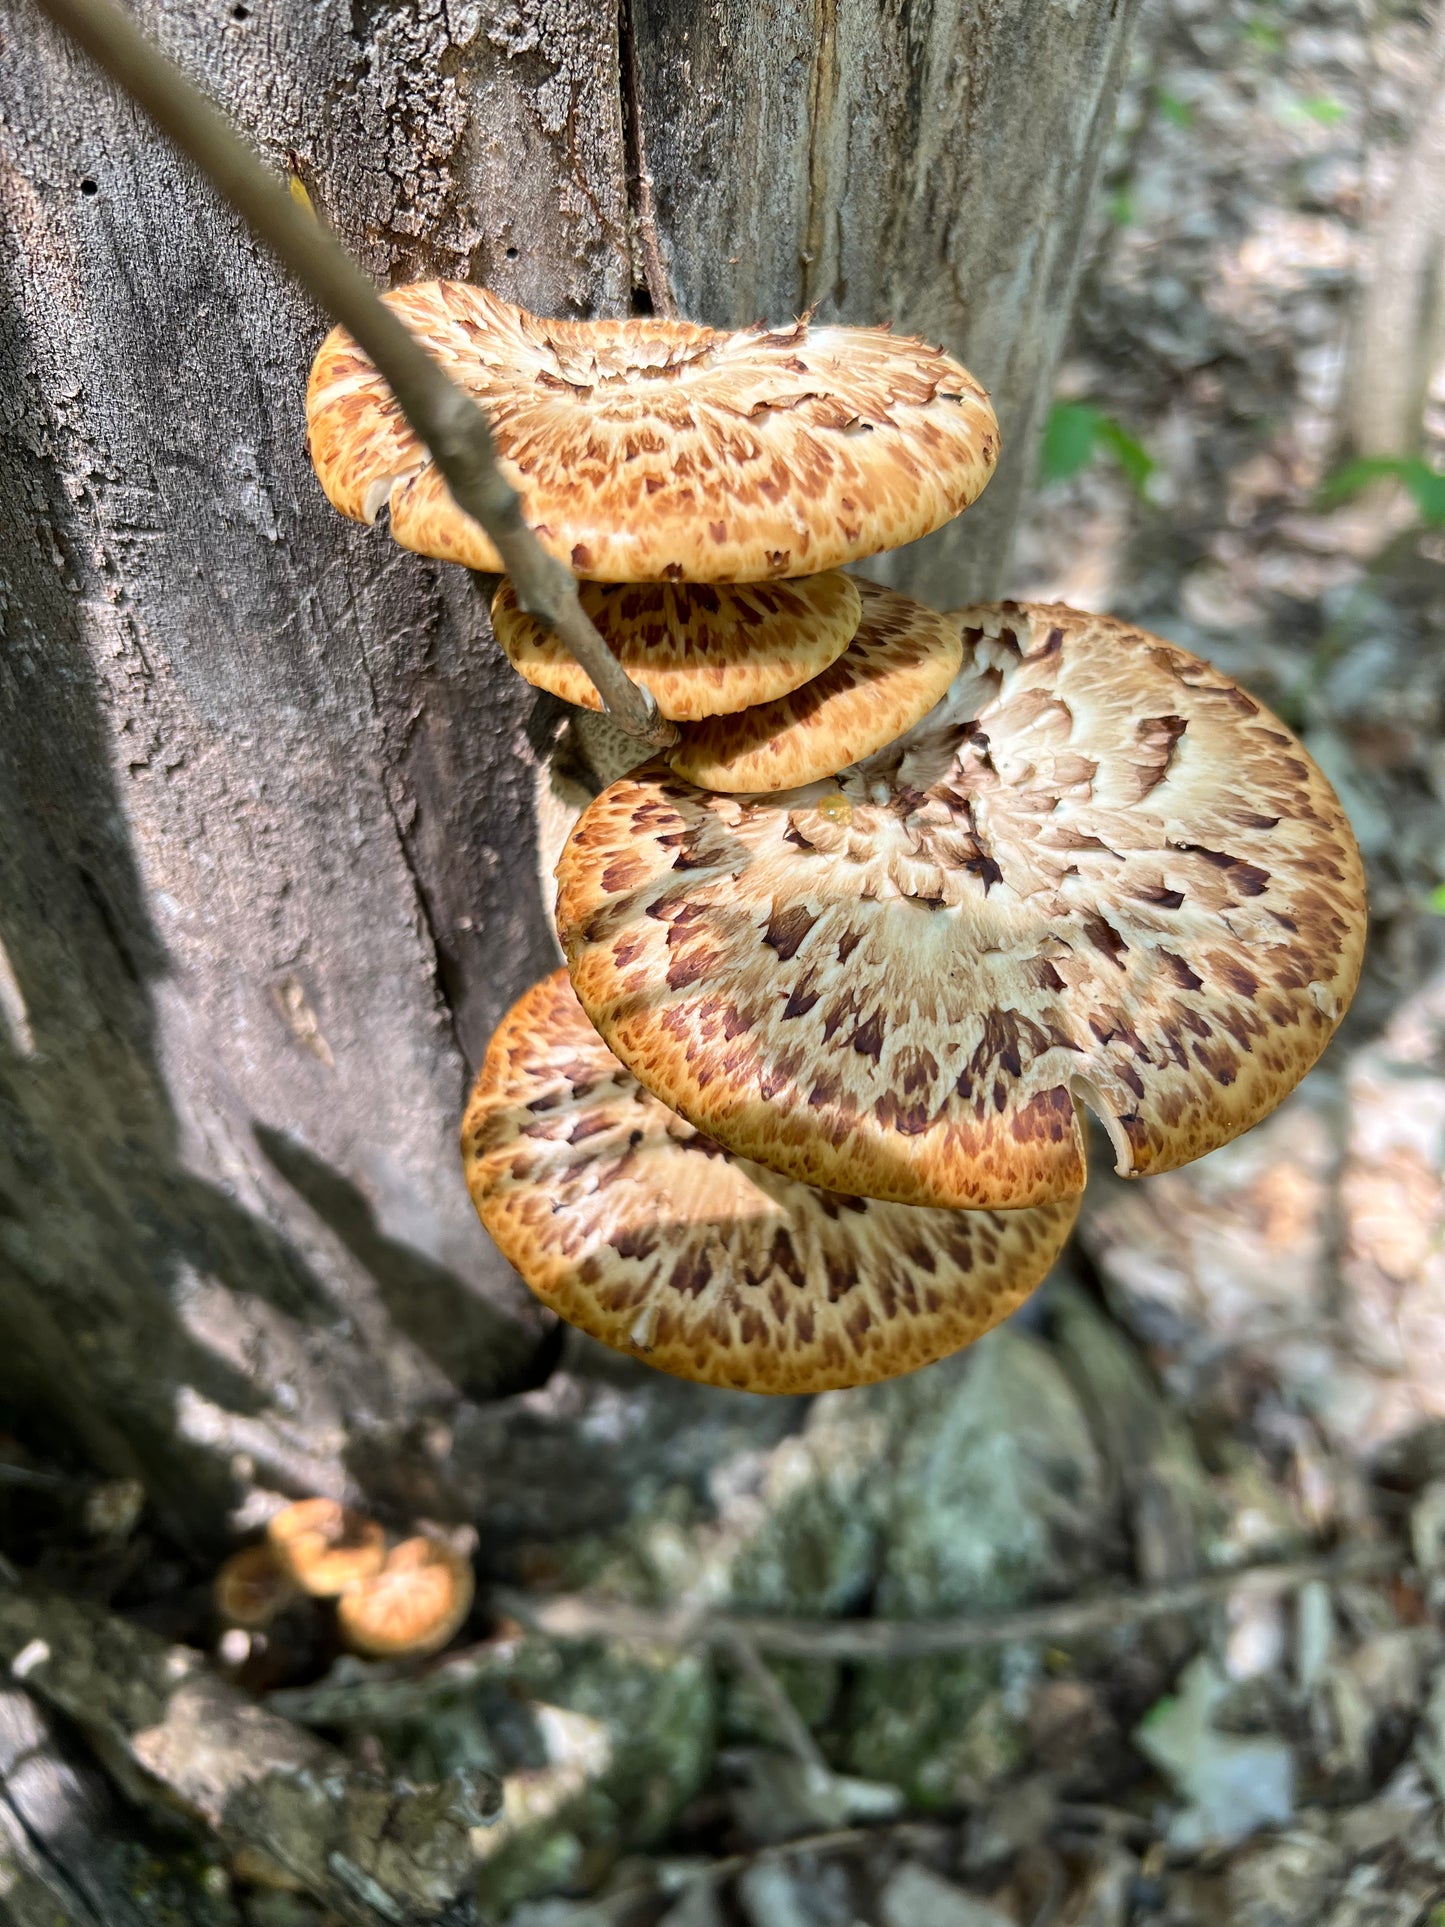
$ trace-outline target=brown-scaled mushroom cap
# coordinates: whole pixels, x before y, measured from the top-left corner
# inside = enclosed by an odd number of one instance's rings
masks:
[[[316,1597],[331,1597],[381,1570],[386,1556],[385,1534],[379,1524],[334,1500],[320,1497],[296,1502],[275,1515],[267,1525],[268,1543],[281,1564],[301,1588]]]
[[[219,1568],[213,1584],[213,1597],[218,1617],[228,1624],[252,1630],[267,1626],[299,1596],[299,1589],[268,1543],[264,1542],[234,1552]]]
[[[606,581],[742,582],[819,573],[911,541],[960,514],[983,488],[998,456],[998,426],[984,391],[958,362],[922,342],[873,329],[797,324],[724,333],[678,320],[579,321],[542,319],[470,284],[432,281],[383,297],[489,416],[502,472],[523,497],[523,514],[545,547],[584,578]],[[392,534],[402,546],[492,572],[503,565],[489,538],[456,504],[374,367],[344,330],[335,329],[317,353],[307,392],[308,446],[324,491],[342,513],[369,522],[388,504]]]
[[[420,1536],[405,1540],[392,1549],[381,1572],[349,1589],[337,1603],[337,1626],[343,1641],[353,1652],[373,1657],[421,1657],[438,1651],[453,1638],[468,1616],[474,1595],[474,1576],[470,1562],[441,1540]]]
[[[462,1144],[468,1186],[483,1222],[505,1256],[544,1302],[592,1336],[674,1374],[721,1386],[762,1392],[804,1393],[871,1382],[921,1367],[968,1344],[1015,1308],[1048,1271],[1074,1223],[1074,1202],[1009,1213],[939,1211],[852,1198],[814,1189],[727,1154],[647,1093],[602,1043],[561,970],[523,994],[491,1041],[463,1123]]]
[[[792,693],[735,714],[684,725],[667,759],[675,773],[702,788],[740,793],[770,792],[808,784],[873,754],[911,728],[944,696],[959,668],[963,653],[957,625],[911,598],[865,581],[858,581],[862,613],[858,631],[841,657],[817,677]]]
[[[558,928],[580,1000],[608,1043],[645,1085],[728,1148],[809,1183],[917,1204],[1014,1207],[1076,1194],[1085,1176],[1076,1093],[1102,1116],[1125,1175],[1172,1169],[1224,1143],[1266,1115],[1302,1077],[1333,1034],[1357,983],[1366,921],[1360,856],[1336,796],[1296,739],[1259,704],[1202,661],[1126,624],[1054,606],[1003,604],[960,613],[966,663],[948,698],[905,740],[830,784],[756,800],[706,794],[651,762],[606,789],[580,818],[559,862]]]
[[[578,585],[583,609],[628,674],[649,688],[664,718],[688,721],[732,713],[779,697],[818,676],[843,653],[859,628],[861,608],[858,586],[845,574],[832,572],[795,581],[732,585],[655,583]],[[558,638],[520,610],[511,580],[503,580],[491,607],[496,641],[525,680],[575,705],[598,711],[602,700],[588,676]]]

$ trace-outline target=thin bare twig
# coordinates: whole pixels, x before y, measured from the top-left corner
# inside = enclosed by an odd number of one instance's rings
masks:
[[[753,1642],[739,1623],[733,1622],[724,1628],[716,1643],[728,1652],[765,1705],[780,1739],[805,1766],[826,1774],[830,1769],[814,1737],[779,1681],[762,1659]]]
[[[1240,1567],[1167,1586],[1058,1602],[997,1615],[914,1622],[879,1619],[815,1621],[777,1617],[736,1617],[693,1612],[657,1612],[577,1594],[540,1599],[508,1590],[493,1595],[498,1608],[525,1626],[558,1639],[608,1638],[658,1645],[731,1645],[740,1631],[756,1653],[819,1660],[855,1661],[933,1657],[997,1645],[1082,1638],[1148,1619],[1193,1611],[1224,1598],[1244,1584],[1292,1592],[1315,1580],[1336,1581],[1398,1571],[1406,1556],[1395,1547],[1358,1546],[1313,1558]]]
[[[676,729],[660,717],[651,693],[628,677],[582,610],[571,573],[543,549],[522,518],[520,498],[499,472],[487,417],[379,298],[357,262],[294,200],[284,183],[261,163],[222,114],[140,33],[113,0],[37,0],[42,9],[123,88],[208,178],[329,315],[348,329],[385,378],[410,426],[425,444],[459,506],[482,526],[496,546],[523,609],[557,635],[592,680],[609,712],[628,733],[659,747],[677,741]]]

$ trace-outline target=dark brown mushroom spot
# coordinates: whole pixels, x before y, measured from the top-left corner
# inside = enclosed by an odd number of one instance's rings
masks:
[[[1195,991],[1202,987],[1203,979],[1194,972],[1184,959],[1166,949],[1160,948],[1155,953],[1170,974],[1174,982],[1179,988],[1189,991]]]
[[[783,911],[775,912],[767,924],[763,939],[764,943],[773,949],[781,960],[790,960],[819,919],[802,904],[796,904]]]
[[[1088,940],[1108,958],[1117,967],[1123,970],[1122,956],[1128,952],[1130,947],[1121,934],[1100,914],[1092,914],[1083,919],[1083,931]]]
[[[784,1018],[791,1020],[807,1015],[819,1001],[821,992],[798,985],[788,996],[783,1012]]]
[[[871,1057],[876,1061],[880,1059],[885,1033],[884,1013],[880,1009],[874,1011],[867,1020],[858,1027],[852,1039],[852,1049],[859,1054]]]

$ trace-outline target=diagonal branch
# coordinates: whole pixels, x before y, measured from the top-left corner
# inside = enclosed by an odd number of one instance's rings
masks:
[[[257,238],[272,250],[321,306],[352,334],[386,380],[410,426],[426,445],[459,506],[485,529],[501,556],[523,609],[556,633],[595,685],[609,712],[628,733],[659,747],[677,741],[676,730],[659,716],[651,693],[628,677],[582,610],[571,572],[545,552],[522,518],[520,498],[498,470],[488,419],[380,299],[355,260],[299,204],[247,146],[224,116],[145,38],[112,0],[39,0],[39,5],[132,97],[242,215]]]

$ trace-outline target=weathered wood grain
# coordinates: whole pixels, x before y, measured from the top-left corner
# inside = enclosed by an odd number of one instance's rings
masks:
[[[0,27],[5,288],[0,484],[6,495],[0,932],[25,1015],[5,1046],[3,1294],[12,1353],[69,1400],[98,1457],[133,1465],[192,1527],[224,1528],[224,1500],[260,1485],[337,1488],[353,1436],[377,1434],[399,1462],[425,1414],[526,1378],[538,1320],[480,1231],[458,1175],[455,1133],[468,1068],[501,1008],[548,963],[529,838],[528,692],[498,665],[473,585],[340,521],[321,498],[303,453],[305,368],[325,325],[137,117],[22,7]],[[581,311],[625,308],[630,284],[615,23],[580,3],[448,11],[440,5],[231,5],[144,7],[141,17],[276,161],[295,151],[314,199],[383,281],[472,272],[533,303]]]

